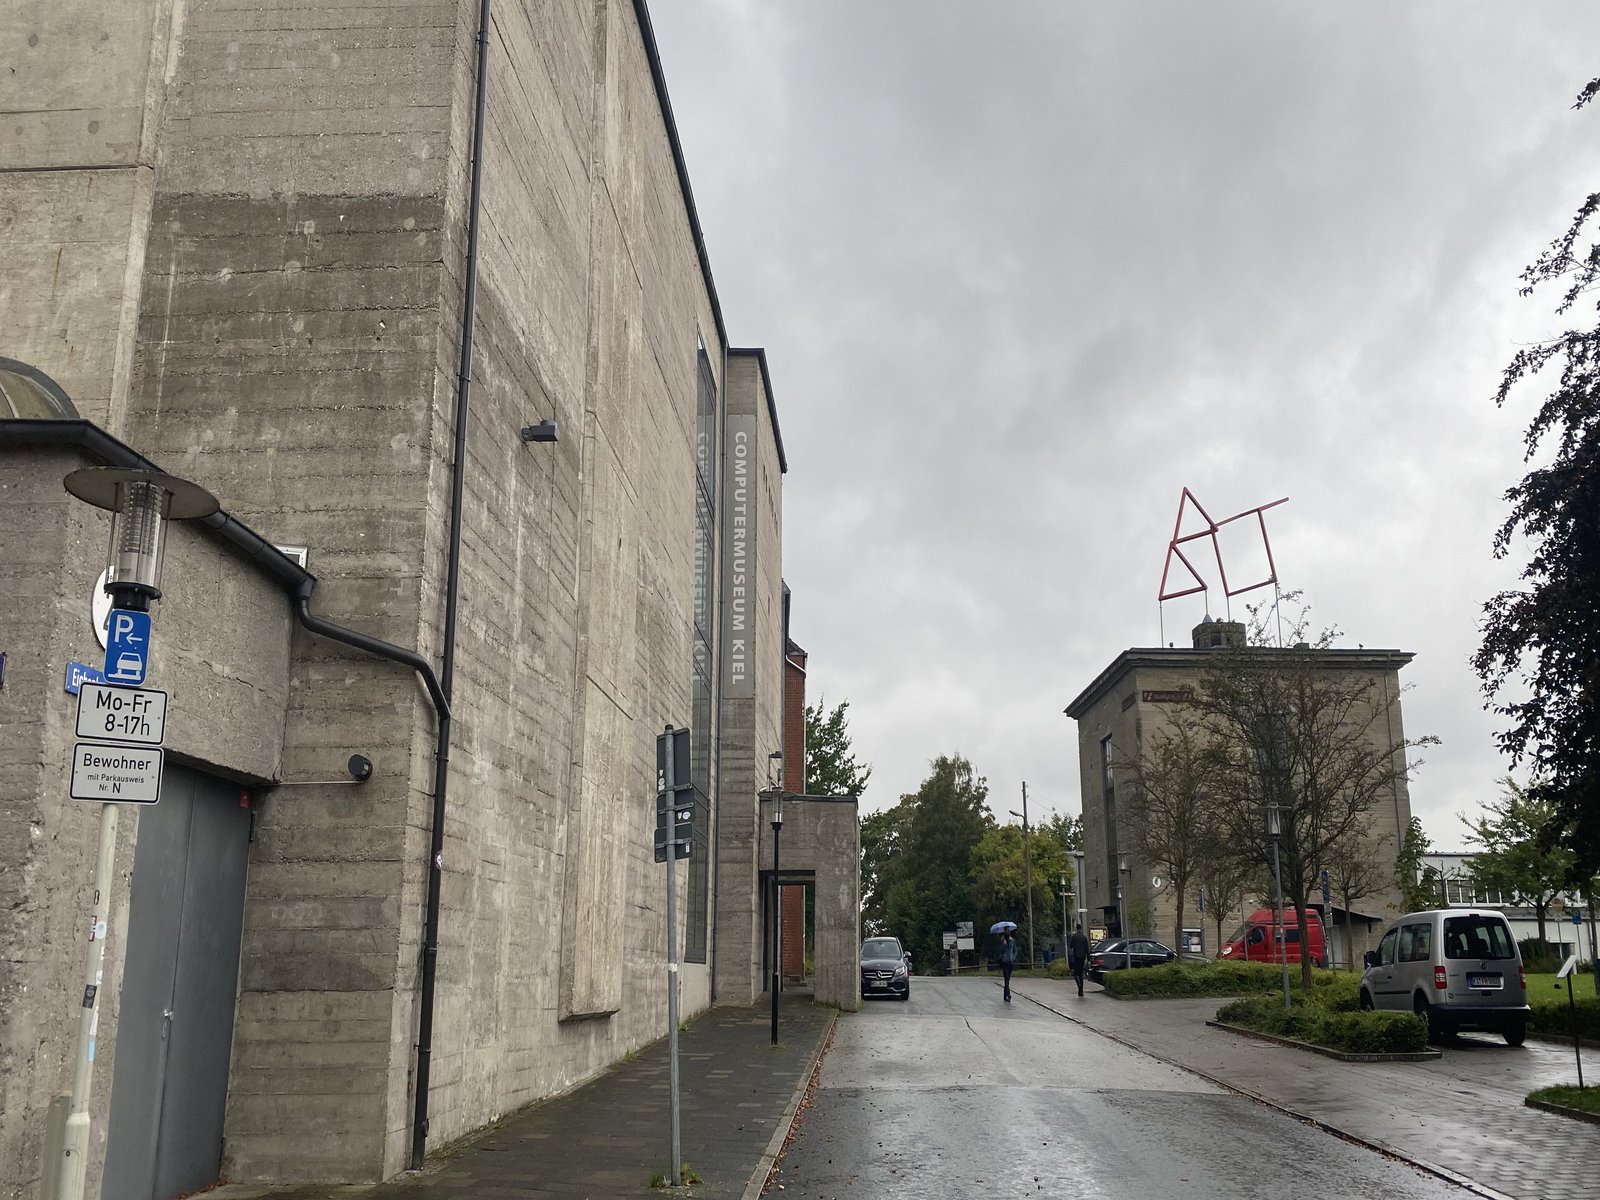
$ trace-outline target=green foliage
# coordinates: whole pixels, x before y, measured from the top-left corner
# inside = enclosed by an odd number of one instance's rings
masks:
[[[1414,1053],[1427,1049],[1427,1023],[1412,1013],[1386,1012],[1364,1012],[1330,1007],[1322,1002],[1323,993],[1294,995],[1291,1007],[1285,1010],[1279,997],[1253,996],[1234,1001],[1218,1011],[1217,1021],[1350,1053]],[[1336,994],[1327,998],[1342,999]]]
[[[1071,977],[1072,973],[1066,957],[1054,959],[1048,966],[1045,973],[1049,979],[1063,979]]]
[[[970,877],[972,914],[978,931],[987,930],[996,920],[1011,919],[1019,924],[1020,952],[1024,957],[1028,954],[1026,919],[1028,893],[1023,831],[1017,824],[988,828],[973,851]],[[1055,884],[1063,873],[1070,880],[1073,873],[1065,851],[1055,839],[1036,835],[1031,838],[1031,868],[1036,944],[1060,932],[1062,914]]]
[[[1497,738],[1514,763],[1528,759],[1540,781],[1529,789],[1552,810],[1547,836],[1574,852],[1583,878],[1600,873],[1600,625],[1600,520],[1600,344],[1594,313],[1600,310],[1600,248],[1590,224],[1600,217],[1600,190],[1584,198],[1564,235],[1556,238],[1522,274],[1523,296],[1546,284],[1560,289],[1555,313],[1573,325],[1550,339],[1520,348],[1504,371],[1494,402],[1502,407],[1514,389],[1551,368],[1553,386],[1524,432],[1525,461],[1545,460],[1504,493],[1512,511],[1494,537],[1495,557],[1505,558],[1514,544],[1532,555],[1520,575],[1523,586],[1494,595],[1484,606],[1483,643],[1472,661],[1492,710],[1510,722]],[[1593,82],[1580,93],[1574,108],[1581,108],[1596,96]]]
[[[1057,812],[1036,828],[1036,834],[1053,839],[1069,855],[1083,850],[1083,831],[1081,818],[1062,812]]]
[[[893,879],[895,865],[903,848],[915,801],[915,796],[903,796],[895,807],[867,815],[861,822],[861,882],[863,931],[866,936],[892,934],[887,922],[888,891]]]
[[[1424,865],[1423,858],[1431,850],[1431,843],[1424,830],[1420,818],[1412,815],[1396,858],[1396,874],[1401,893],[1402,910],[1406,912],[1424,911],[1438,907],[1442,901],[1442,882],[1436,868]]]
[[[987,783],[963,756],[939,756],[931,763],[931,773],[914,795],[903,797],[900,806],[908,811],[900,818],[896,850],[882,863],[880,884],[884,894],[884,932],[899,937],[918,964],[934,964],[943,958],[942,934],[962,920],[974,920],[970,883],[974,850],[995,822],[987,807]]]
[[[1600,1115],[1600,1087],[1590,1086],[1581,1089],[1575,1086],[1566,1085],[1543,1088],[1530,1093],[1527,1099],[1574,1109],[1591,1114]]]
[[[1108,993],[1119,998],[1162,998],[1247,995],[1272,993],[1281,996],[1282,978],[1280,965],[1239,961],[1214,961],[1205,963],[1176,962],[1156,967],[1106,972],[1104,985]],[[1359,977],[1354,974],[1318,971],[1313,974],[1313,987],[1319,996],[1328,996],[1326,1004],[1337,1008],[1355,1008]],[[1292,977],[1290,986],[1300,988],[1298,980]]]
[[[1152,908],[1148,901],[1140,900],[1127,905],[1126,910],[1130,936],[1149,937],[1154,935],[1154,920]]]
[[[1569,1007],[1566,980],[1555,981],[1551,975],[1537,981],[1531,975],[1528,981],[1529,1000],[1532,1010],[1528,1025],[1529,1032],[1546,1038],[1570,1039],[1572,1035],[1573,1013]],[[1579,1036],[1587,1039],[1600,1039],[1600,998],[1593,993],[1592,976],[1574,981],[1574,997]]]
[[[788,790],[834,796],[861,796],[871,776],[871,767],[858,762],[853,752],[847,725],[848,701],[842,702],[829,713],[824,702],[805,707],[805,763],[803,779],[786,778]]]
[[[1539,937],[1518,940],[1518,946],[1524,968],[1529,975],[1540,974],[1553,974],[1560,969],[1563,961],[1556,946]]]
[[[1524,789],[1508,776],[1502,782],[1503,791],[1499,801],[1486,805],[1484,813],[1475,819],[1462,815],[1468,843],[1479,848],[1469,864],[1475,886],[1482,890],[1497,890],[1512,903],[1534,909],[1540,939],[1545,938],[1549,904],[1571,877],[1575,856],[1570,849],[1546,841],[1546,832],[1558,824],[1556,806],[1537,780]]]

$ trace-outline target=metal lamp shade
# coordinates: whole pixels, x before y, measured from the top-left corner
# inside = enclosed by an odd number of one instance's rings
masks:
[[[85,468],[70,473],[62,480],[67,491],[83,501],[113,513],[107,560],[107,590],[122,586],[158,596],[165,542],[165,524],[168,519],[190,519],[208,516],[218,510],[217,499],[204,489],[185,480],[156,471],[109,468]]]

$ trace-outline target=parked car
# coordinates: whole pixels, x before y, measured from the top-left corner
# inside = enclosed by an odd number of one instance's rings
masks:
[[[862,997],[893,996],[903,1001],[909,1000],[910,990],[909,978],[911,958],[896,937],[871,937],[863,942],[860,959]]]
[[[1510,1046],[1523,1044],[1530,1008],[1527,1001],[1525,972],[1518,947],[1504,916],[1496,910],[1452,909],[1427,911],[1403,915],[1383,935],[1376,950],[1366,953],[1360,988],[1361,1008],[1412,1011],[1427,1021],[1431,1039],[1462,1030],[1484,1030],[1501,1034]]]
[[[1273,910],[1263,908],[1253,911],[1220,948],[1219,958],[1225,961],[1281,962],[1287,957],[1288,962],[1298,964],[1303,960],[1297,909],[1284,909],[1275,926]],[[1325,966],[1328,960],[1325,936],[1320,913],[1312,909],[1308,914],[1308,947],[1312,965],[1319,967]],[[1282,940],[1282,950],[1277,942],[1280,936]]]
[[[1176,953],[1159,942],[1147,939],[1103,938],[1091,948],[1086,974],[1093,982],[1104,983],[1104,972],[1133,968],[1151,967],[1174,961]]]

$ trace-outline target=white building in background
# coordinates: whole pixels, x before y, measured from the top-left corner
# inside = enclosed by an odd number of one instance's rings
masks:
[[[1442,884],[1442,905],[1453,908],[1496,908],[1505,915],[1517,941],[1540,936],[1534,910],[1495,890],[1477,887],[1472,877],[1471,864],[1474,856],[1466,851],[1430,852],[1423,859],[1423,868],[1436,870]],[[1545,939],[1558,948],[1561,958],[1576,952],[1582,959],[1593,962],[1595,953],[1595,924],[1581,897],[1561,895],[1552,904],[1546,918]],[[1574,913],[1582,917],[1582,926],[1573,922]]]

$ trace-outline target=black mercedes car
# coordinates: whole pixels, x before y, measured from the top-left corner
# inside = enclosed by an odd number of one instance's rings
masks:
[[[865,940],[862,946],[860,960],[862,994],[864,998],[893,996],[903,1001],[909,999],[910,989],[909,978],[910,958],[896,937],[873,937]]]
[[[1087,972],[1088,978],[1097,983],[1104,983],[1104,972],[1131,968],[1151,967],[1174,961],[1176,957],[1174,952],[1161,943],[1146,939],[1135,938],[1130,941],[1119,938],[1104,938],[1091,949]]]

